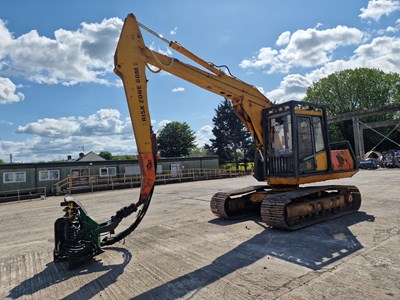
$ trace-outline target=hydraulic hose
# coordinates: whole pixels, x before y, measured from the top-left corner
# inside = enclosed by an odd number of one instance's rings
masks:
[[[154,181],[153,185],[148,195],[144,200],[140,196],[138,203],[133,203],[123,208],[116,212],[115,216],[111,216],[111,221],[119,224],[123,218],[125,218],[129,216],[133,213],[137,211],[136,219],[129,227],[119,233],[115,235],[110,237],[106,237],[101,241],[100,246],[106,246],[111,245],[123,239],[129,235],[135,230],[142,220],[146,213],[150,204],[154,190]],[[157,168],[157,164],[156,155],[154,155],[154,172]],[[138,207],[142,206],[143,205],[141,209],[138,211]],[[156,143],[155,139],[152,143]],[[153,153],[157,153],[157,152],[155,147],[155,152]]]
[[[142,208],[138,213],[134,222],[126,229],[115,235],[111,237],[106,237],[102,240],[101,245],[102,246],[106,246],[111,245],[123,239],[129,235],[135,230],[142,220],[146,213],[150,204],[152,196],[154,190],[154,186],[142,207]],[[134,207],[132,206],[136,207],[129,213],[125,216],[122,216],[121,220],[137,210],[136,206],[135,204],[131,204],[130,206],[125,208]]]

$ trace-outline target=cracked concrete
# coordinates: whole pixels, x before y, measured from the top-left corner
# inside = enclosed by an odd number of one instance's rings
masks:
[[[274,230],[261,223],[259,216],[232,221],[218,220],[211,214],[209,207],[209,200],[215,192],[257,184],[256,180],[249,176],[238,178],[157,186],[147,215],[136,231],[123,242],[107,248],[105,252],[77,270],[67,271],[65,265],[52,263],[52,251],[54,246],[53,222],[63,214],[59,204],[63,197],[50,197],[44,200],[4,204],[0,205],[0,235],[2,239],[0,246],[0,298],[59,299],[266,299],[400,299],[400,204],[399,169],[386,170],[361,171],[352,178],[329,182],[333,184],[349,184],[358,186],[362,194],[363,202],[359,212],[293,232]],[[115,211],[137,199],[139,189],[130,189],[73,195],[98,222],[106,221]],[[127,227],[130,222],[124,221],[120,227]]]

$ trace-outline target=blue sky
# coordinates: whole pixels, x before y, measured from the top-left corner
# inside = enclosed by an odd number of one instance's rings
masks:
[[[257,87],[274,102],[282,102],[293,99],[302,100],[308,86],[331,73],[349,68],[372,67],[388,72],[400,72],[400,0],[302,0],[252,0],[246,1],[222,0],[191,1],[187,0],[75,1],[39,1],[1,0],[0,5],[0,159],[8,162],[12,153],[13,162],[28,162],[66,159],[67,155],[76,156],[81,150],[98,152],[105,150],[115,154],[136,154],[136,148],[123,89],[120,80],[113,72],[113,56],[123,21],[128,13],[134,13],[139,21],[171,40],[176,40],[205,60],[220,65],[227,65],[235,76]],[[157,75],[148,74],[150,112],[155,130],[159,129],[168,121],[187,122],[196,133],[198,146],[203,146],[211,136],[212,120],[217,106],[223,99],[175,77],[162,73]],[[149,34],[144,34],[146,44],[153,49],[180,58],[164,44]]]

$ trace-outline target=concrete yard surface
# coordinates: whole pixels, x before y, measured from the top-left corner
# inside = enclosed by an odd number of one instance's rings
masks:
[[[64,214],[59,204],[64,197],[52,197],[42,200],[0,204],[0,299],[224,299],[400,299],[400,169],[395,169],[361,170],[352,178],[327,182],[326,184],[349,184],[359,186],[363,201],[360,211],[293,232],[272,229],[265,226],[257,216],[231,221],[218,219],[209,211],[210,199],[215,192],[260,184],[250,176],[236,178],[156,186],[152,202],[146,216],[135,232],[120,243],[105,248],[105,252],[75,270],[68,271],[64,263],[53,263],[54,233],[54,221]],[[73,195],[98,222],[106,221],[120,208],[138,200],[138,188]],[[129,219],[121,224],[122,229],[129,225]]]

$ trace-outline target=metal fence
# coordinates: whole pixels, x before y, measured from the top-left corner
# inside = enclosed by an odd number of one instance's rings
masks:
[[[36,188],[30,188],[11,190],[4,191],[0,191],[0,203],[4,202],[17,201],[34,199],[38,198],[45,199],[46,197],[46,187],[38,187]]]
[[[140,186],[141,179],[140,175],[133,175],[117,174],[114,176],[102,177],[98,175],[74,176],[70,176],[55,184],[55,194],[70,194],[78,192],[82,192],[111,189],[112,190],[122,188],[131,188]],[[237,171],[218,169],[183,169],[175,172],[165,171],[156,174],[156,184],[164,184],[177,182],[194,181],[214,179],[241,176],[247,174],[243,171]]]

